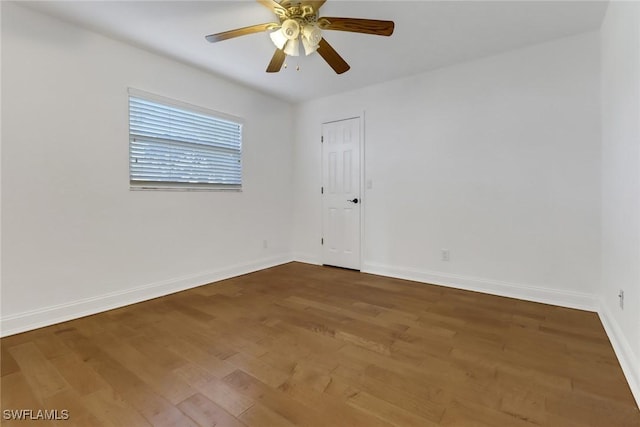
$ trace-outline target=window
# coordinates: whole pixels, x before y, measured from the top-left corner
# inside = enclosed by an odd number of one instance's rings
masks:
[[[242,183],[241,147],[242,143],[242,124],[240,119],[234,118],[201,108],[135,90],[129,88],[129,132],[130,184],[132,189],[199,189],[240,190]]]

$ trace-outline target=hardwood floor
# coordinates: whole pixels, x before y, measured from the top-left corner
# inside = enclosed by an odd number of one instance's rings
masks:
[[[68,411],[69,419],[55,422],[3,420],[2,425],[123,426],[388,426],[640,426],[640,414],[597,315],[587,312],[380,277],[344,270],[293,263],[104,313],[1,339],[2,410],[33,409],[32,418],[39,409]]]

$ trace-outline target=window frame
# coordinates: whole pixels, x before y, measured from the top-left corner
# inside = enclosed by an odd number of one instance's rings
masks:
[[[127,115],[128,119],[127,123],[129,140],[128,151],[129,189],[133,191],[144,191],[148,190],[155,191],[211,191],[234,192],[242,192],[244,183],[244,120],[240,117],[221,112],[207,108],[129,87],[127,92]],[[138,98],[143,100],[160,104],[166,106],[180,109],[195,113],[209,116],[213,118],[232,122],[240,126],[240,184],[204,183],[193,183],[153,181],[142,181],[132,180],[131,171],[131,147],[133,139],[131,131],[131,97]],[[182,141],[174,141],[178,143],[182,143]]]

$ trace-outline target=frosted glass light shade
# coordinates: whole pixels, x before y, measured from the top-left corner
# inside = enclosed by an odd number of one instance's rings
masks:
[[[287,19],[282,23],[281,32],[286,38],[290,40],[294,40],[298,38],[300,34],[300,25],[296,20],[292,19]]]
[[[311,43],[308,38],[303,36],[302,38],[303,48],[304,46],[305,55],[309,55],[316,51],[318,49],[318,45],[316,44]]]
[[[318,44],[322,38],[322,33],[320,29],[315,25],[306,25],[303,29],[302,33],[304,37],[308,39],[309,43],[313,45],[318,45]]]
[[[284,50],[285,54],[289,55],[290,56],[299,56],[299,40],[297,39],[292,39],[294,40],[289,40],[286,44]]]
[[[270,33],[270,37],[277,48],[282,50],[288,40],[286,36],[284,35],[280,29]]]
[[[307,56],[314,52],[318,49],[318,45],[322,37],[321,30],[317,26],[313,25],[307,25],[303,27],[302,34],[302,40],[304,49]]]

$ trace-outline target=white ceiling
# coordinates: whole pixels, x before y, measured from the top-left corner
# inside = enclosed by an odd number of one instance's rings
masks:
[[[256,1],[51,1],[22,3],[30,7],[120,40],[166,55],[292,102],[328,95],[410,75],[511,49],[600,28],[607,5],[606,1],[366,1],[327,0],[319,15],[394,20],[396,25],[394,34],[390,38],[335,31],[324,31],[325,38],[351,66],[351,71],[337,76],[317,53],[308,57],[288,58],[288,68],[277,74],[268,74],[264,71],[274,52],[274,47],[267,33],[255,34],[212,44],[203,39],[205,35],[256,24],[276,21],[274,14]]]

